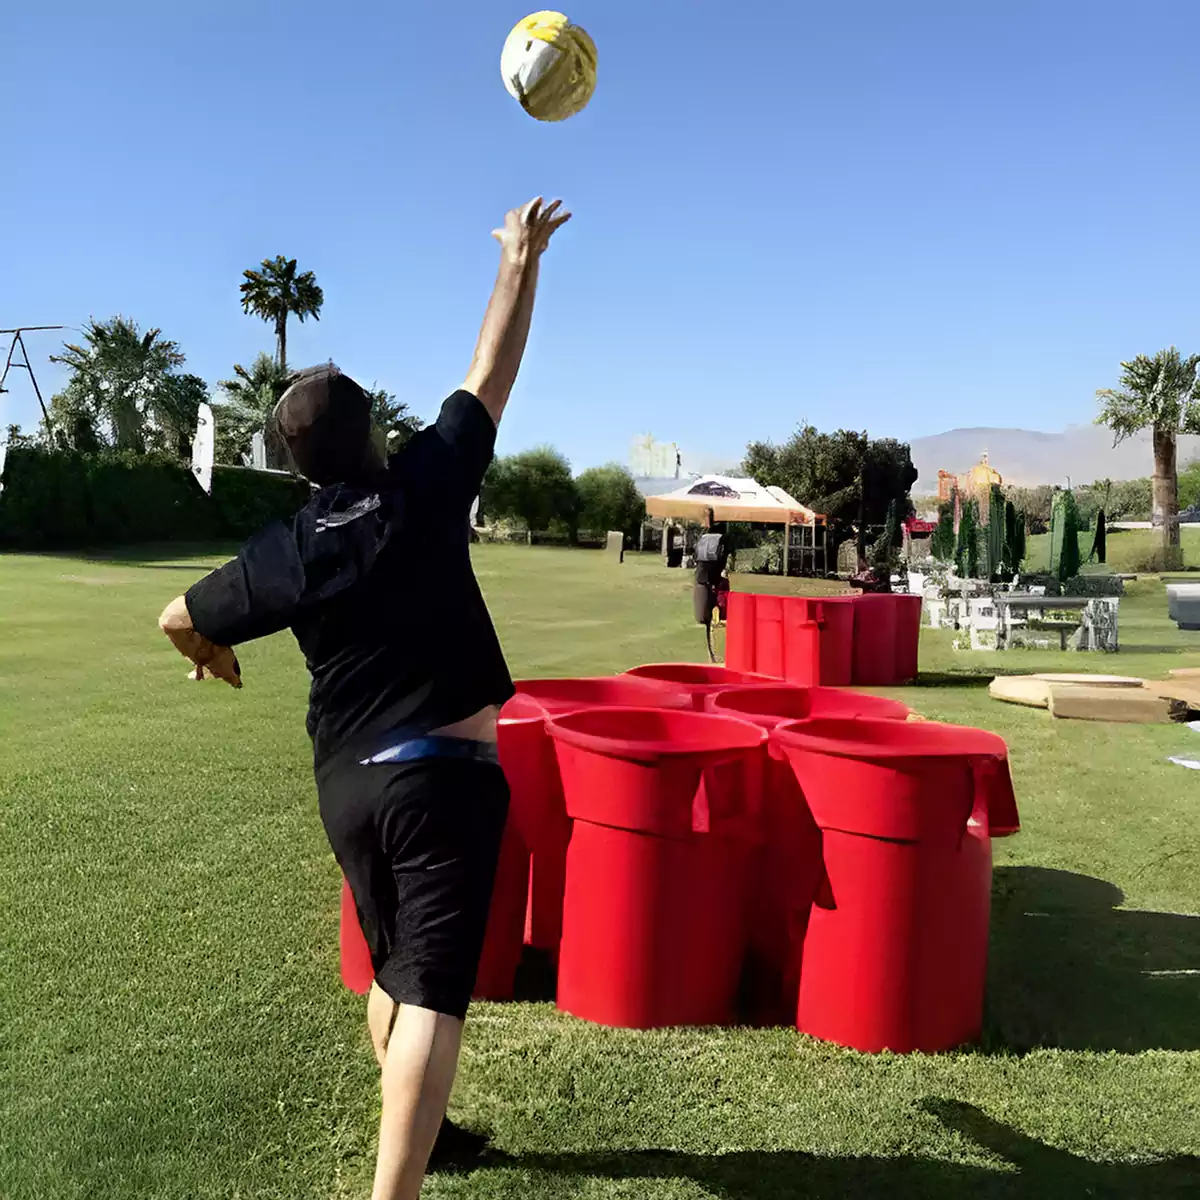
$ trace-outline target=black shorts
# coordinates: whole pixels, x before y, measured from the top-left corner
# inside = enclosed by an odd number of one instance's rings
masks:
[[[481,955],[509,801],[506,779],[497,763],[466,758],[434,757],[409,762],[364,764],[344,759],[323,765],[317,773],[321,817],[334,853],[350,886],[374,966],[376,982],[394,1001],[462,1019],[468,1008]]]

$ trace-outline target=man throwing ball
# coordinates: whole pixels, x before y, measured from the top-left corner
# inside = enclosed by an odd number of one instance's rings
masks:
[[[321,819],[351,890],[376,971],[368,1002],[368,1022],[382,1077],[382,1116],[373,1200],[414,1200],[428,1167],[462,1162],[482,1150],[482,1140],[444,1119],[482,946],[509,797],[495,747],[499,708],[513,693],[512,682],[470,563],[468,515],[494,451],[494,442],[527,342],[542,252],[570,214],[539,199],[509,213],[496,236],[502,251],[498,277],[464,386],[445,401],[438,419],[388,461],[371,427],[370,400],[360,386],[331,365],[300,372],[278,404],[276,418],[299,471],[320,489],[290,523],[275,523],[250,540],[236,557],[168,605],[160,621],[163,631],[195,667],[195,679],[211,676],[242,686],[233,646],[291,628],[312,674],[309,714]],[[412,564],[421,564],[421,594],[412,601]]]

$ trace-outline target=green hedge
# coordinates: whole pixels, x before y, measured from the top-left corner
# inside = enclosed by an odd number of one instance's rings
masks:
[[[24,548],[71,547],[227,537],[244,538],[271,519],[288,515],[300,507],[309,495],[309,486],[300,479],[229,467],[214,469],[212,497],[203,493],[184,464],[165,455],[136,456],[128,453],[89,454],[18,447],[7,454],[0,498],[0,544]]]

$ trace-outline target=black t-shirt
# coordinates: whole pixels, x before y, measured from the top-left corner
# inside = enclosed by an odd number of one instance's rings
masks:
[[[196,584],[185,596],[195,630],[219,645],[235,645],[291,627],[305,655],[312,678],[308,724],[318,764],[343,751],[370,751],[377,740],[398,729],[416,735],[467,718],[488,705],[501,705],[514,693],[511,678],[470,563],[469,513],[495,449],[495,424],[477,397],[461,390],[445,401],[436,424],[416,434],[389,462],[386,473],[370,486],[337,485],[320,490],[290,523],[276,522],[246,543],[238,557]]]

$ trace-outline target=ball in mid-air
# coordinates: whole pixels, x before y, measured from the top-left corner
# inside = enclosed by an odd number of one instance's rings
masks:
[[[544,11],[533,14],[519,22],[507,39],[502,52],[501,69],[506,88],[530,115],[541,121],[561,121],[577,114],[589,103],[596,85],[597,51],[591,37],[560,12]]]

